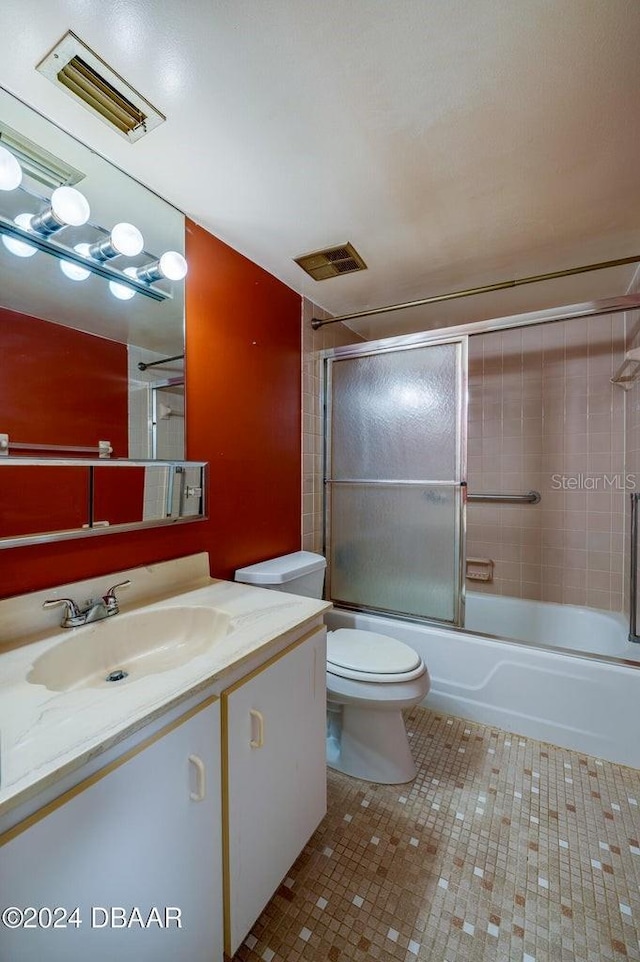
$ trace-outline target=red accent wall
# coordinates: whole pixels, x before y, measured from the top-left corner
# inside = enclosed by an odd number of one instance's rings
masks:
[[[128,388],[127,349],[124,345],[30,316],[0,308],[0,357],[2,361],[0,392],[1,430],[18,442],[37,444],[67,444],[81,446],[96,446],[100,439],[111,440],[114,457],[128,457]],[[37,456],[37,452],[15,452]]]
[[[300,297],[272,276],[192,222],[187,222],[186,248],[189,270],[186,285],[186,398],[187,458],[209,461],[209,519],[205,522],[0,551],[0,597],[7,596],[205,550],[210,554],[212,575],[229,579],[237,566],[300,548],[301,401],[300,390]],[[45,503],[50,493],[43,489],[42,498]]]
[[[210,467],[209,502],[209,548],[213,575],[230,578],[237,567],[300,548],[301,492],[301,299],[293,291],[196,225],[190,223],[187,230],[187,255],[194,282],[188,286],[186,356],[187,445],[190,458],[208,460]]]
[[[87,467],[42,467],[36,471],[29,467],[10,465],[3,465],[0,469],[0,531],[3,536],[20,536],[48,531],[60,531],[81,527],[89,521],[89,473]]]

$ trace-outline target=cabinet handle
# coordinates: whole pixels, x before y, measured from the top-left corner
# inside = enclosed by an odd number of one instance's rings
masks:
[[[197,782],[197,790],[190,793],[190,799],[195,802],[199,802],[204,800],[206,792],[206,782],[205,767],[203,761],[199,756],[193,754],[189,756],[189,762],[193,764],[196,770]]]
[[[252,708],[249,712],[250,717],[256,720],[257,724],[257,739],[250,739],[250,747],[256,749],[263,747],[264,741],[264,719],[262,713]]]

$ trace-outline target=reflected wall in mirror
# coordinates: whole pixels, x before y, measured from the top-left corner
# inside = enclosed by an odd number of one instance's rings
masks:
[[[36,459],[7,459],[0,468],[0,549],[89,536],[140,528],[198,520],[206,516],[204,499],[206,466],[203,462],[113,462],[60,460],[47,462]],[[56,492],[55,498],[49,497],[52,491]]]
[[[0,467],[0,547],[5,539],[20,539],[40,535],[45,532],[56,533],[72,530],[81,530],[88,520],[89,479],[86,467],[79,465],[55,466],[41,466],[36,471],[32,465],[6,463]]]
[[[95,446],[101,438],[111,440],[114,457],[184,459],[183,361],[184,345],[184,281],[159,280],[152,285],[169,296],[158,302],[138,292],[125,301],[114,296],[107,279],[93,274],[76,281],[61,269],[61,259],[39,250],[27,257],[15,256],[4,233],[0,245],[0,345],[4,368],[0,380],[0,432],[10,435],[10,454],[30,455],[28,445]],[[17,190],[0,190],[0,216],[12,223],[21,214],[36,215],[46,207],[56,186],[72,184],[88,199],[91,211],[88,224],[64,227],[54,235],[67,247],[106,240],[115,223],[132,223],[141,230],[145,242],[141,254],[115,257],[107,263],[120,271],[140,269],[168,249],[184,253],[184,215],[5,91],[0,88],[0,145],[12,152],[22,164],[23,180]],[[173,391],[162,397],[154,387],[172,381]]]

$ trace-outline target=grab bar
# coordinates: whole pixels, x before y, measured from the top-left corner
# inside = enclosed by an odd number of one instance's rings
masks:
[[[630,565],[629,606],[629,633],[628,638],[629,642],[640,643],[640,637],[637,633],[637,586],[638,564],[638,504],[640,497],[640,493],[631,493],[631,510]]]
[[[527,503],[536,504],[541,501],[541,494],[537,491],[533,490],[525,494],[521,495],[517,494],[505,494],[487,493],[467,494],[467,502],[520,503]]]

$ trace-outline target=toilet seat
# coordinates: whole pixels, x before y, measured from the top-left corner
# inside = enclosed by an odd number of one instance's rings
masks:
[[[331,674],[344,678],[372,683],[398,683],[415,679],[425,672],[426,668],[421,658],[411,647],[391,637],[364,630],[352,629],[339,629],[328,633],[327,642],[327,671]]]

